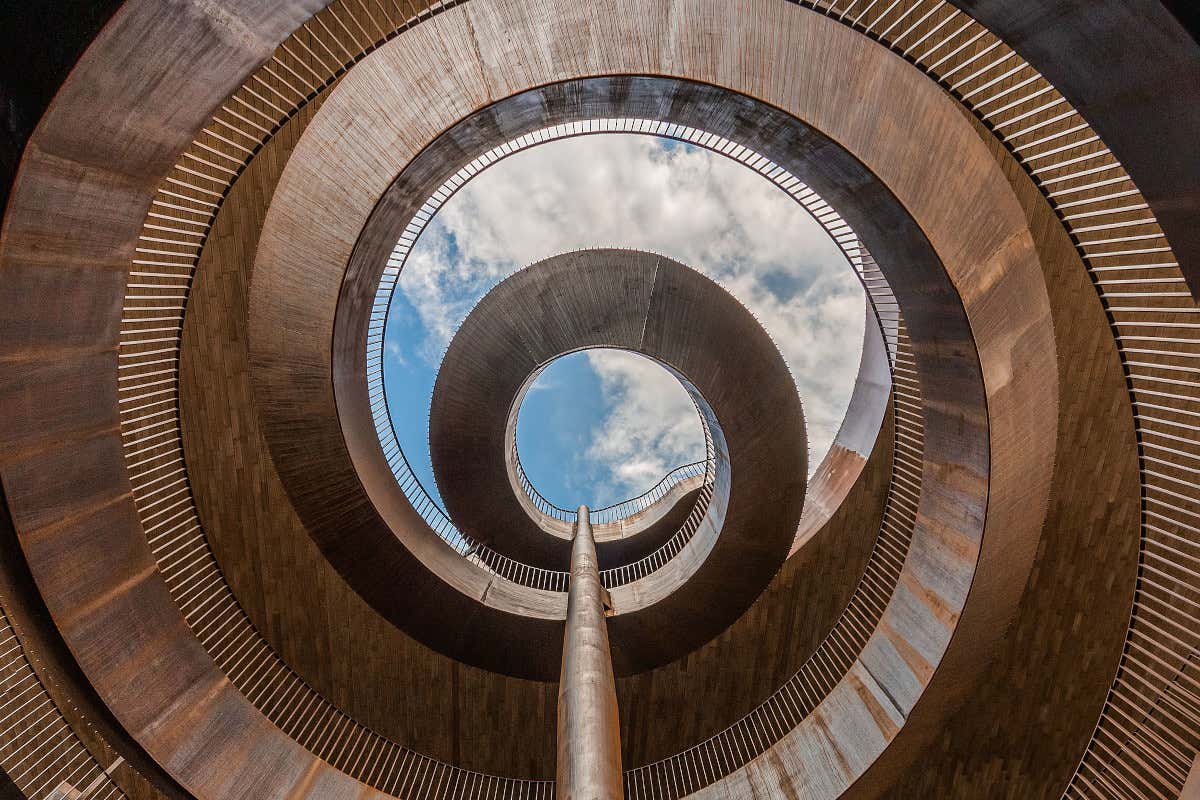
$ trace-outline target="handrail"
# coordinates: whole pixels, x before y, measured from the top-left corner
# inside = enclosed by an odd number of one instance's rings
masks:
[[[66,797],[66,791],[87,790],[87,796],[93,798],[126,798],[125,794],[112,777],[112,770],[123,763],[122,757],[110,757],[110,766],[106,768],[85,744],[49,690],[46,681],[34,668],[38,656],[28,650],[9,615],[4,598],[0,597],[0,701],[0,768],[16,786],[23,797]],[[99,746],[108,747],[102,740]]]
[[[703,475],[707,469],[708,459],[703,459],[673,468],[652,487],[639,495],[598,509],[590,513],[593,525],[611,523],[633,516],[652,506],[683,481]],[[543,496],[536,488],[525,472],[514,440],[513,449],[513,462],[520,486],[538,511],[556,520],[573,524],[576,520],[576,512],[558,506]]]
[[[437,502],[432,499],[413,470],[397,440],[391,425],[379,428],[385,458],[402,491],[417,512],[436,534],[459,555],[495,575],[527,587],[556,592],[566,592],[569,584],[569,572],[543,569],[522,563],[500,553],[462,532]],[[379,414],[387,415],[386,400],[381,382],[372,386],[369,394],[372,413],[378,423]]]
[[[814,653],[768,698],[722,731],[674,755],[626,771],[624,778],[627,800],[672,800],[700,790],[757,758],[808,715],[812,713],[849,670],[883,614],[886,603],[881,599],[892,596],[911,543],[921,488],[921,466],[924,450],[924,424],[919,380],[897,376],[892,385],[893,452],[890,481],[880,529],[866,569],[841,616]],[[915,363],[912,348],[901,321],[896,325],[894,359],[906,368]],[[914,410],[897,411],[903,401]],[[910,441],[905,447],[896,446],[904,437]]]
[[[430,799],[448,781],[467,787],[466,796],[545,800],[554,796],[554,782],[508,779],[462,770],[411,751],[347,718],[293,672],[255,629],[223,576],[187,490],[187,470],[171,481],[136,483],[139,478],[149,478],[164,460],[182,458],[178,397],[178,371],[167,381],[161,379],[161,360],[178,360],[184,308],[175,295],[188,293],[206,239],[228,190],[271,133],[257,125],[243,124],[235,111],[222,107],[180,161],[155,200],[144,235],[151,238],[163,218],[199,231],[193,241],[157,246],[152,255],[138,254],[132,262],[131,281],[152,281],[163,300],[138,303],[123,322],[119,355],[122,387],[129,391],[122,403],[122,428],[141,519],[172,594],[199,640],[224,672],[286,734],[333,765],[385,791],[406,787],[407,796]],[[644,119],[599,119],[567,124],[524,136],[520,142],[482,155],[456,176],[437,202],[424,205],[416,217],[425,220],[468,179],[509,154],[552,139],[591,133],[637,133],[681,140],[737,160],[786,192],[829,232],[869,288],[883,278],[842,218],[800,179],[748,149],[702,131]],[[265,120],[272,131],[328,88],[339,73],[384,40],[463,0],[441,0],[413,19],[389,19],[389,32],[377,42],[349,20],[362,9],[336,0],[318,15],[318,24],[300,28],[307,40],[352,54],[346,64],[315,64],[315,84],[306,77],[314,65],[285,46],[257,78],[273,79],[266,71],[281,66],[303,86],[280,119]],[[372,315],[381,325],[369,332],[367,365],[372,385],[382,380],[382,327],[390,291],[422,226],[413,225],[402,235],[384,273]],[[432,499],[414,504],[443,540],[469,558],[487,559],[490,552],[472,547]],[[231,130],[250,144],[230,175],[209,165],[210,148],[222,149]],[[626,774],[637,791],[626,791],[630,800],[666,796],[649,786],[668,786],[667,773],[647,768]],[[875,303],[894,364],[895,356],[896,310]],[[365,748],[378,754],[371,762],[386,760],[389,766],[380,774],[367,774],[356,753]],[[696,768],[684,769],[685,761],[674,760],[658,765],[670,768],[670,786],[682,775],[690,783]],[[141,432],[147,420],[165,420],[170,434],[160,439]],[[367,38],[346,43],[331,32],[361,30]],[[172,317],[176,322],[173,334],[164,335],[154,317]],[[498,573],[515,571],[514,563],[499,557],[490,568]],[[304,55],[305,38],[291,41]],[[168,503],[173,516],[155,516]],[[232,639],[243,643],[236,650],[223,646]]]
[[[590,513],[594,524],[600,524],[614,522],[638,514],[652,506],[668,494],[671,490],[684,481],[696,477],[707,476],[713,465],[712,458],[707,458],[677,467],[665,475],[656,485],[639,496],[607,506]]]
[[[518,561],[495,550],[461,531],[424,488],[395,438],[393,429],[389,425],[380,430],[385,458],[402,491],[418,513],[438,536],[460,556],[499,577],[526,587],[553,592],[566,592],[569,586],[569,572],[540,568]],[[709,429],[706,423],[703,427],[707,459],[675,469],[672,473],[704,464],[705,483],[690,514],[678,531],[654,552],[633,563],[601,572],[602,584],[609,589],[635,581],[655,571],[670,561],[694,535],[705,515],[712,495],[716,472],[715,450]],[[373,415],[387,414],[383,385],[378,383],[372,386],[369,396]],[[651,493],[647,493],[621,504],[637,501]]]
[[[650,574],[671,561],[693,537],[707,514],[710,502],[714,492],[716,473],[716,452],[710,427],[701,413],[702,428],[705,439],[705,480],[693,508],[677,532],[653,552],[630,564],[601,571],[600,578],[605,588],[610,589],[636,581]]]
[[[1127,292],[1141,291],[1169,298],[1172,284],[1183,284],[1173,251],[1150,215],[1125,246],[1103,233],[1128,223],[1122,218],[1102,219],[1072,210],[1084,202],[1113,214],[1141,200],[1130,177],[1073,107],[1055,90],[1047,92],[1039,82],[1001,83],[992,91],[966,101],[963,86],[987,85],[1015,65],[1034,71],[991,33],[950,4],[929,0],[859,5],[850,0],[792,0],[807,9],[851,26],[902,56],[947,87],[1007,147],[1065,217],[1063,225],[1078,236],[1078,248],[1100,297],[1107,303]],[[235,178],[207,164],[205,144],[218,147],[233,130],[247,156],[234,164],[237,175],[270,136],[262,122],[272,129],[324,92],[342,71],[388,38],[437,12],[423,12],[413,21],[390,19],[396,4],[384,4],[388,30],[378,41],[350,19],[363,11],[334,0],[322,14],[331,18],[329,25],[303,25],[298,54],[285,45],[255,79],[272,80],[267,71],[282,67],[300,87],[282,101],[288,113],[248,125],[223,107],[214,115],[214,132],[204,131],[181,160],[166,190],[155,199],[155,215],[207,234],[226,190]],[[123,424],[152,415],[169,421],[174,437],[161,446],[164,458],[178,456],[177,378],[162,387],[157,360],[177,358],[183,313],[178,301],[166,295],[187,292],[205,239],[197,234],[194,244],[157,245],[156,256],[138,255],[132,266],[140,280],[156,280],[165,300],[131,311],[122,331],[121,365],[124,384],[133,389],[153,385],[153,397],[124,406]],[[1094,736],[1065,796],[1075,799],[1102,796],[1098,786],[1137,786],[1142,763],[1162,764],[1165,751],[1153,730],[1122,731],[1117,716],[1155,706],[1172,721],[1186,697],[1167,671],[1167,664],[1131,634],[1121,670]],[[371,741],[374,735],[353,723],[323,743],[288,723],[279,710],[326,703],[298,680],[255,632],[227,588],[204,537],[199,519],[189,510],[189,557],[205,564],[204,581],[180,577],[172,564],[162,564],[175,594],[203,584],[205,602],[191,605],[201,609],[220,602],[225,623],[205,626],[223,636],[233,628],[256,645],[262,662],[250,670],[240,667],[235,682],[240,688],[255,684],[266,686],[253,698],[304,745],[328,754],[352,736]],[[758,752],[737,755],[755,733],[774,740],[792,718],[779,715],[810,691],[805,681],[766,705],[761,728],[729,731],[674,758],[628,772],[626,796],[632,800],[662,800],[712,783]],[[1155,310],[1123,309],[1110,323],[1124,364],[1132,352],[1153,348],[1157,370],[1168,370],[1168,360],[1200,340],[1200,328],[1184,320],[1184,310],[1164,306]],[[1159,404],[1178,404],[1184,414],[1200,414],[1197,382],[1154,384],[1159,378],[1145,367],[1129,377],[1136,426],[1151,452],[1177,448],[1182,442],[1155,443],[1149,415]],[[1200,494],[1191,486],[1183,494],[1140,465],[1144,500],[1142,547],[1146,552],[1157,543],[1148,521],[1170,513],[1170,531],[1192,543],[1200,541],[1193,529],[1178,521]],[[375,786],[408,787],[408,797],[430,797],[444,766],[387,742],[383,749],[400,768],[370,779]],[[464,780],[473,797],[553,798],[554,784],[497,778],[459,771],[445,781]],[[1173,602],[1180,580],[1152,566],[1143,574],[1132,622],[1145,617],[1147,602]],[[826,206],[818,216],[867,281],[883,280],[873,263],[864,271],[856,238],[843,235],[840,220]],[[1087,148],[1084,162],[1073,156],[1074,166],[1044,163],[1042,150],[1065,145]],[[132,478],[146,475],[158,461],[143,467],[145,441],[129,434],[127,457]],[[144,509],[180,490],[186,479],[137,492]],[[878,305],[892,363],[896,364],[896,310]],[[787,174],[782,188],[803,204],[812,196],[802,182]],[[143,328],[140,317],[175,316],[175,332],[164,339],[161,323]],[[645,121],[626,121],[634,124],[621,130],[664,136],[668,130]],[[1098,171],[1110,190],[1096,197],[1084,193]],[[918,406],[906,401],[892,413],[899,427]],[[326,65],[324,53],[349,52],[349,61]],[[311,61],[304,41],[320,43],[322,55]],[[980,50],[992,55],[979,69],[964,70],[964,65],[977,62]],[[199,639],[212,651],[215,634],[203,633]],[[1031,110],[1052,109],[1049,119],[1031,116]],[[921,27],[894,23],[905,18],[922,20]],[[746,164],[763,175],[773,165]],[[227,657],[217,656],[223,670],[233,669]],[[743,152],[720,142],[724,155]],[[1120,741],[1117,751],[1096,741]],[[593,122],[587,132],[600,132],[604,125]],[[437,9],[458,5],[458,0],[446,0]],[[1141,789],[1123,788],[1114,793],[1136,793]],[[267,675],[283,674],[284,679],[267,681]],[[1154,685],[1138,684],[1148,674]],[[192,611],[187,618],[195,626],[198,618]],[[911,356],[900,358],[911,369]],[[149,512],[139,511],[144,524]],[[313,728],[325,736],[325,726]]]
[[[872,302],[893,364],[897,337],[898,307],[888,291],[880,289],[881,275],[850,225],[822,198],[792,173],[752,150],[717,135],[656,120],[635,118],[605,118],[573,122],[541,129],[487,151],[461,168],[424,202],[397,241],[378,283],[368,327],[366,369],[375,426],[389,463],[400,448],[387,407],[383,361],[383,343],[392,298],[407,259],[426,225],[449,198],[479,173],[511,155],[543,143],[576,136],[604,133],[634,133],[658,136],[692,144],[733,159],[764,177],[792,197],[832,238],[860,278]],[[403,452],[393,471],[409,499],[432,526],[456,550],[464,537],[413,476]],[[558,521],[572,522],[574,513],[557,507],[540,495],[524,475],[523,486],[537,508]],[[494,564],[504,564],[504,558],[497,553]],[[482,545],[477,545],[469,550],[482,553]]]
[[[161,293],[161,299],[140,301],[128,310],[121,331],[122,432],[139,515],[168,587],[202,646],[243,693],[287,735],[329,763],[381,790],[429,800],[454,784],[465,797],[552,800],[554,781],[511,779],[468,771],[430,758],[383,737],[344,715],[292,670],[258,632],[235,597],[213,553],[191,497],[186,469],[168,482],[154,480],[162,463],[183,463],[178,398],[178,361],[186,300],[202,251],[227,192],[278,126],[327,90],[340,74],[382,42],[465,0],[439,0],[409,19],[396,3],[382,6],[388,29],[378,41],[354,20],[365,6],[335,0],[296,33],[254,77],[260,88],[268,87],[287,108],[277,119],[266,115],[247,88],[215,113],[212,122],[182,156],[155,199],[143,233],[156,249],[133,256],[130,284],[151,282],[155,288],[138,287],[141,295]],[[603,119],[572,123],[523,137],[520,148],[510,145],[476,159],[442,194],[443,200],[478,172],[507,155],[543,141],[588,133],[623,132],[670,137],[734,158],[784,190],[827,230],[862,276],[858,240],[836,212],[798,178],[750,150],[701,131],[643,119]],[[443,540],[468,558],[490,559],[490,551],[473,547],[432,499],[414,504]],[[388,308],[377,298],[372,313],[381,323],[369,336],[368,370],[375,369],[372,385],[382,377],[382,321]],[[156,229],[165,220],[192,230],[187,240],[164,244]],[[309,60],[309,42],[322,53],[347,52],[348,61]],[[389,260],[381,286],[399,275],[403,257]],[[414,244],[421,227],[413,225],[401,238],[396,251]],[[515,562],[499,558],[491,562],[493,571],[515,573]],[[646,796],[647,776],[641,771],[634,777],[643,794],[626,793],[631,800]],[[274,76],[282,68],[301,88],[283,87]],[[220,151],[235,169],[211,165],[212,153]],[[247,104],[263,116],[259,123],[244,121]],[[162,361],[174,362],[172,376],[162,379]],[[438,206],[425,205],[418,216],[427,220]],[[164,335],[163,318],[175,321],[173,332]]]

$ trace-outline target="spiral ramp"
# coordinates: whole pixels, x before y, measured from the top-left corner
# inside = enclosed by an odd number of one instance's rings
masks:
[[[20,32],[45,62],[45,102],[16,136],[0,245],[0,794],[33,798],[421,798],[935,797],[1190,798],[1200,795],[1200,375],[1195,293],[1200,287],[1200,45],[1158,0],[809,0],[389,1],[129,0],[89,7],[92,23]],[[848,415],[829,454],[809,473],[803,405],[769,336],[732,296],[682,262],[621,247],[551,255],[499,283],[463,322],[443,359],[430,416],[430,448],[444,511],[415,480],[380,405],[379,324],[410,246],[448,195],[507,154],[570,135],[651,132],[720,153],[773,180],[824,227],[864,282],[870,317]],[[611,510],[557,509],[522,472],[512,431],[519,396],[549,359],[595,345],[632,349],[659,360],[689,389],[704,423],[706,458]]]

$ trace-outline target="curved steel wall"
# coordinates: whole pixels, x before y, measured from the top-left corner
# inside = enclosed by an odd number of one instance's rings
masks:
[[[351,64],[385,39],[370,40],[354,6],[334,3],[289,39],[244,89],[224,106],[163,184],[147,219],[130,279],[121,349],[123,430],[127,459],[141,517],[168,585],[203,645],[246,696],[298,742],[343,771],[389,793],[406,792],[415,797],[435,797],[457,783],[473,796],[500,790],[505,797],[542,797],[553,788],[547,782],[511,780],[469,772],[419,755],[366,729],[337,710],[284,664],[247,619],[228,587],[209,548],[190,498],[177,419],[177,349],[192,271],[226,192],[263,142],[314,95],[283,94],[295,85],[277,76],[313,73],[314,65],[291,62],[295,52],[309,53],[317,69],[333,63],[314,54],[343,52]],[[710,139],[700,131],[676,130],[674,134],[713,148],[774,179],[827,229],[864,280],[889,343],[897,342],[899,318],[894,301],[878,268],[838,213],[799,181],[779,172],[770,162],[730,141]],[[838,661],[819,662],[816,686],[831,685]],[[232,147],[238,140],[252,146],[235,147],[245,158],[236,159],[216,149],[216,141]],[[657,131],[660,123],[635,119],[633,130]],[[752,715],[732,731],[749,730],[765,717]],[[895,525],[902,543],[907,525],[900,516]],[[902,561],[904,551],[893,549],[879,551]],[[919,428],[910,431],[905,442],[919,442]],[[864,583],[877,593],[888,581]],[[337,73],[323,84],[300,83],[311,88],[329,86]],[[677,768],[670,760],[650,771]],[[761,730],[755,730],[756,741],[768,744]],[[436,4],[431,14],[457,4]]]
[[[1200,494],[1195,481],[1200,454],[1194,433],[1200,408],[1195,366],[1200,340],[1193,302],[1169,246],[1132,181],[1084,121],[1027,63],[969,17],[941,0],[858,1],[804,4],[876,38],[920,67],[977,114],[1037,182],[1075,240],[1106,308],[1126,366],[1140,439],[1143,492],[1142,566],[1125,656],[1092,743],[1067,794],[1071,796],[1164,795],[1179,788],[1196,750],[1197,680],[1190,666],[1198,645],[1197,580],[1192,564],[1200,547]],[[386,35],[387,10],[381,4],[371,19],[359,19],[349,6],[335,5],[310,22],[232,99],[184,157],[159,194],[147,222],[130,290],[121,357],[127,451],[145,516],[170,521],[171,543],[193,532],[183,503],[187,491],[175,423],[171,416],[178,317],[173,313],[185,300],[190,271],[226,187],[275,126],[324,87],[312,63],[339,72],[363,48]],[[240,161],[217,150],[217,141],[245,155]],[[205,583],[195,578],[179,591]]]
[[[703,130],[656,120],[633,118],[601,118],[557,125],[534,131],[476,156],[431,194],[405,229],[390,254],[376,290],[367,331],[366,373],[372,417],[387,463],[409,502],[433,529],[454,551],[517,584],[558,592],[566,591],[567,572],[524,564],[464,535],[416,477],[398,440],[387,400],[383,345],[392,299],[412,248],[441,206],[476,175],[503,159],[538,145],[574,136],[614,133],[653,135],[693,144],[733,159],[775,184],[795,201],[826,230],[863,283],[890,352],[894,354],[899,314],[894,295],[854,231],[829,204],[790,172],[746,146]],[[669,561],[689,539],[702,518],[711,490],[712,476],[707,478],[695,511],[671,540],[638,562],[602,571],[603,584],[610,589],[644,577]],[[549,505],[525,479],[523,485],[535,506],[556,519],[571,521],[573,513]],[[612,509],[637,508],[634,499],[613,505]],[[711,440],[706,429],[706,449],[711,460]],[[595,521],[606,521],[601,508]]]
[[[921,485],[923,450],[920,389],[909,340],[901,325],[892,356],[894,360],[891,411],[893,418],[893,458],[883,519],[868,565],[845,610],[821,645],[787,682],[749,713],[713,737],[667,759],[625,771],[625,795],[628,800],[673,800],[705,787],[746,764],[763,753],[816,708],[848,671],[879,621],[898,580],[911,543]]]
[[[628,118],[600,118],[563,124],[537,130],[479,154],[430,195],[399,238],[388,259],[377,288],[368,329],[366,365],[371,404],[376,430],[392,471],[410,503],[446,542],[459,553],[477,553],[486,548],[466,538],[416,477],[397,438],[386,394],[383,348],[391,302],[409,255],[429,222],[448,199],[481,172],[508,157],[538,145],[576,136],[618,133],[652,135],[696,145],[737,161],[782,189],[825,229],[861,279],[880,323],[887,329],[889,345],[894,345],[897,311],[894,298],[880,273],[873,275],[874,286],[868,284],[863,272],[874,262],[849,225],[810,187],[766,157],[738,143],[700,129],[650,119]],[[539,495],[526,478],[516,458],[518,476],[535,507],[557,520],[571,522],[575,512],[555,507]],[[503,576],[523,583],[520,566],[500,553],[489,553],[483,558]],[[548,571],[530,568],[535,586],[565,591],[565,573],[542,575]],[[637,506],[632,499],[593,512],[593,523],[611,521],[603,512]]]
[[[1200,416],[1200,325],[1195,316],[1198,310],[1164,234],[1130,176],[1087,123],[1055,88],[1006,44],[960,10],[941,0],[905,0],[887,3],[848,1],[803,4],[855,27],[911,60],[973,112],[1012,153],[1043,193],[1074,240],[1105,307],[1126,371],[1139,441],[1143,494],[1142,559],[1124,657],[1094,735],[1065,797],[1176,797],[1200,748],[1200,676],[1194,664],[1200,642],[1200,482],[1200,439],[1195,434]]]

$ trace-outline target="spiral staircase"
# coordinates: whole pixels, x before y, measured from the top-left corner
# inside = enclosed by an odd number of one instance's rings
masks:
[[[29,5],[8,31],[5,204],[0,257],[0,796],[36,798],[364,798],[565,800],[711,798],[1200,798],[1200,50],[1184,12],[1150,0],[178,0]],[[550,254],[499,282],[462,322],[441,361],[428,419],[436,493],[418,479],[388,409],[382,350],[388,310],[415,241],[450,196],[501,159],[552,141],[596,134],[655,134],[732,159],[777,185],[828,233],[864,285],[868,318],[853,396],[832,449],[810,466],[802,396],[769,334],[734,296],[684,262],[622,246]],[[705,458],[671,471],[650,491],[603,509],[559,508],[525,475],[515,437],[516,411],[538,373],[560,355],[599,346],[653,358],[689,392],[704,430]]]

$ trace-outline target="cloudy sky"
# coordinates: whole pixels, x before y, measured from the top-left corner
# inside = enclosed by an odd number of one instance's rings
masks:
[[[560,252],[589,247],[619,246],[653,250],[698,269],[724,286],[754,313],[778,345],[795,378],[806,415],[812,469],[826,452],[841,422],[858,367],[864,321],[862,288],[838,250],[810,216],[781,190],[736,162],[702,149],[644,135],[612,134],[577,137],[541,145],[505,159],[478,176],[444,205],[411,252],[394,297],[385,340],[385,379],[397,435],[416,473],[436,497],[428,456],[428,409],[439,361],[456,328],[481,296],[514,270]],[[583,502],[597,508],[642,492],[674,467],[703,457],[703,442],[694,408],[679,384],[656,364],[642,357],[610,351],[590,351],[558,361],[543,373],[527,397],[518,421],[518,445],[530,479],[547,498],[569,509]]]

